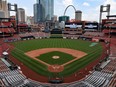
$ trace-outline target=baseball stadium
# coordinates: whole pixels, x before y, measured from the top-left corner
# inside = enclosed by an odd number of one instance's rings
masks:
[[[102,27],[100,31],[99,28],[100,24],[96,22],[82,21],[66,21],[65,23],[65,27],[63,30],[58,28],[50,29],[48,32],[44,31],[38,30],[38,28],[33,31],[27,24],[17,24],[15,19],[13,18],[0,18],[0,87],[116,87],[116,32],[116,19],[110,19],[110,17],[116,17],[115,15],[110,15],[109,14],[108,19],[103,19],[102,22]]]

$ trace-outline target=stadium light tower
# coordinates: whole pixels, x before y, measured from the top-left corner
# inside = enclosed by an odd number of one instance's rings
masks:
[[[99,31],[101,31],[101,25],[102,17],[102,13],[107,13],[107,16],[111,15],[110,14],[110,4],[105,5],[107,6],[101,5],[100,7],[100,11],[99,24],[100,24],[99,27]]]
[[[14,11],[16,14],[16,29],[17,33],[19,33],[18,24],[18,8],[17,4],[14,4],[8,3],[8,7],[9,15],[10,17],[10,11]]]

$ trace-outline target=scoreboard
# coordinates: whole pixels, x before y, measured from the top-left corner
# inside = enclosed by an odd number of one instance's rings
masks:
[[[84,28],[83,27],[83,23],[81,22],[78,23],[74,22],[67,22],[69,23],[65,23],[65,29],[67,29],[74,30],[72,29],[77,30]]]
[[[98,31],[98,23],[96,22],[85,22],[84,29],[86,31]]]

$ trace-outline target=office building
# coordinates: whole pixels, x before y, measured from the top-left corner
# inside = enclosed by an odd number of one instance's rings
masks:
[[[0,10],[1,12],[0,13],[1,17],[8,18],[9,16],[8,11],[7,0],[0,0]]]
[[[18,8],[18,17],[19,23],[25,23],[25,10],[22,8]]]
[[[54,23],[55,22],[57,21],[57,15],[54,15],[52,19]]]
[[[81,22],[82,18],[82,11],[79,10],[75,12],[75,20],[80,20]]]
[[[41,22],[44,21],[44,10],[42,8],[42,4],[38,3],[34,4],[34,19],[35,23]]]
[[[54,0],[45,0],[45,8],[44,6],[45,10],[45,20],[52,20],[53,15],[54,11]]]
[[[70,17],[68,16],[60,16],[59,18],[59,22],[63,22],[62,21],[66,22],[70,20]]]
[[[32,16],[27,16],[26,21],[26,23],[30,25],[30,24],[34,24],[34,17]]]
[[[4,11],[0,11],[0,18],[5,18],[5,12]]]
[[[37,0],[37,2],[38,3],[34,4],[34,14],[35,22],[41,22],[48,21],[52,20],[54,13],[54,0]]]

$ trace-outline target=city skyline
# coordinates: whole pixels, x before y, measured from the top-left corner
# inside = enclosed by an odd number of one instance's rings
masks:
[[[74,5],[77,10],[81,10],[82,12],[82,20],[94,21],[98,21],[99,19],[99,11],[100,5],[104,5],[111,4],[111,15],[112,15],[116,14],[115,7],[116,9],[116,0],[80,0],[82,1],[78,0],[54,0],[54,8],[55,6],[54,11],[54,15],[61,16],[65,13],[64,12],[65,8],[69,5]],[[25,9],[26,11],[27,16],[33,16],[33,6],[36,2],[36,0],[28,0],[28,5],[27,3],[26,5],[27,1],[25,0],[9,0],[7,1],[13,4],[14,3],[18,4],[19,9],[20,7]],[[69,8],[66,13],[66,15],[71,17],[71,19],[74,19],[75,18],[75,14],[73,8]],[[104,13],[104,17],[103,18],[107,15]],[[91,13],[91,17],[90,15]]]

